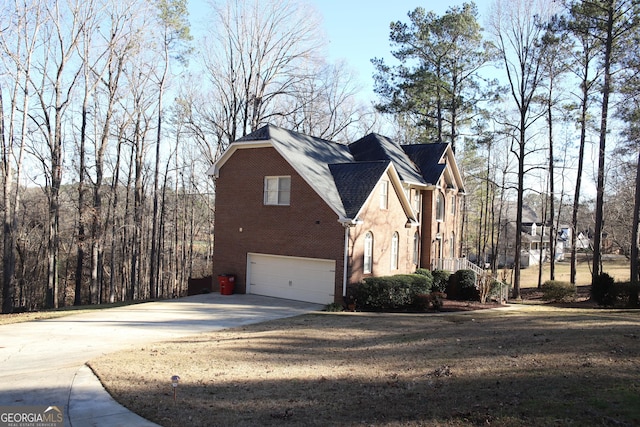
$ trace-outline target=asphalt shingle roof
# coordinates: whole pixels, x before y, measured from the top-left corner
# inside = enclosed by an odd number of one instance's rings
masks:
[[[353,156],[356,161],[371,161],[390,160],[398,172],[401,180],[414,184],[423,184],[425,183],[418,168],[407,156],[400,146],[387,137],[373,133],[372,133],[348,145]]]
[[[389,167],[390,161],[360,162],[334,164],[328,165],[341,198],[347,218],[355,218],[380,179]]]
[[[446,151],[448,144],[444,143],[432,143],[430,144],[424,144],[404,145],[400,147],[408,157],[417,167],[420,171],[422,177],[427,184],[436,184],[442,175],[446,167],[446,163],[439,163]]]
[[[430,144],[406,146],[400,146],[388,138],[377,134],[370,134],[353,143],[346,145],[302,134],[271,125],[267,125],[235,141],[229,149],[241,148],[243,144],[263,141],[271,144],[340,217],[347,219],[354,219],[391,163],[402,181],[416,185],[435,184],[447,166],[440,163],[448,144]]]

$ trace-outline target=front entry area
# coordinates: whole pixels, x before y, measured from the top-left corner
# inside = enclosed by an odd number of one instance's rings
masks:
[[[322,304],[327,304],[334,301],[335,285],[335,260],[281,256],[265,254],[249,253],[247,257],[247,293]]]

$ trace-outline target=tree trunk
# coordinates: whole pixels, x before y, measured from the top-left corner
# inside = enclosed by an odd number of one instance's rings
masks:
[[[549,225],[550,226],[549,233],[550,268],[550,280],[555,280],[555,267],[556,245],[557,238],[554,219],[555,217],[555,182],[554,165],[553,134],[552,93],[553,89],[553,79],[551,79],[549,92],[549,96],[547,113],[549,150],[549,207],[548,211]],[[540,263],[543,264],[542,253],[542,246],[541,248]]]
[[[640,285],[639,264],[638,231],[640,219],[640,149],[639,149],[636,175],[633,219],[631,241],[631,260],[630,271],[631,285],[636,287],[636,291],[631,293],[631,297],[630,304],[638,306],[638,286]]]
[[[571,250],[570,283],[576,285],[577,265],[577,244],[578,226],[577,226],[580,201],[580,196],[582,176],[584,161],[584,154],[586,142],[587,115],[588,109],[588,59],[585,64],[585,74],[581,85],[582,89],[582,94],[580,120],[580,141],[578,159],[578,164],[576,176],[576,183],[572,210],[571,233]]]
[[[517,300],[521,299],[520,287],[521,265],[522,233],[521,229],[523,216],[524,175],[525,147],[526,137],[525,133],[526,119],[526,111],[521,111],[519,135],[518,170],[517,205],[515,232],[514,265],[513,298]]]
[[[613,34],[614,12],[613,1],[610,0],[607,11],[606,32],[603,73],[604,79],[602,90],[602,98],[598,160],[596,208],[595,218],[594,246],[592,276],[592,285],[601,273],[601,260],[603,220],[604,191],[605,171],[606,140],[608,117],[608,110],[609,98],[611,91],[611,61],[613,42]]]
[[[2,91],[0,88],[0,141],[2,144],[2,164],[3,186],[4,215],[3,228],[3,275],[2,298],[2,313],[10,313],[13,311],[15,260],[11,212],[12,172],[12,152],[11,147],[7,145],[5,133],[5,122],[4,107],[2,95]]]
[[[85,151],[86,135],[86,130],[88,118],[88,110],[87,106],[88,100],[88,91],[85,90],[85,94],[82,106],[79,153],[79,171],[78,194],[78,230],[76,260],[75,283],[74,305],[78,306],[82,304],[82,288],[84,265],[85,226],[84,217],[84,196],[86,149]]]

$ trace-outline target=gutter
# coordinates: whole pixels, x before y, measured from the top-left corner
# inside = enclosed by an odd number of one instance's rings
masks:
[[[345,232],[344,243],[343,270],[342,291],[343,301],[346,297],[347,287],[348,271],[349,249],[349,245],[350,229],[355,226],[363,223],[362,220],[347,218],[341,218],[338,220],[344,228]]]

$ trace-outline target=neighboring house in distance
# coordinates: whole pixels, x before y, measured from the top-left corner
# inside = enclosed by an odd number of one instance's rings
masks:
[[[589,233],[585,231],[586,232],[579,232],[576,238],[576,250],[579,251],[586,251],[590,249],[591,245],[591,240],[589,236]]]
[[[319,303],[343,302],[347,286],[366,277],[415,272],[416,268],[431,268],[438,260],[459,258],[457,238],[463,183],[450,145],[442,143],[400,146],[384,136],[373,134],[347,145],[316,138],[268,125],[231,144],[209,171],[216,181],[214,275],[235,274],[235,291]]]
[[[502,218],[500,229],[500,238],[497,250],[497,265],[499,269],[505,266],[512,266],[514,262],[515,238],[517,230],[521,233],[521,245],[520,265],[524,268],[534,265],[538,265],[541,259],[544,261],[548,255],[550,246],[549,227],[544,227],[534,210],[527,205],[523,205],[522,222],[519,227],[516,227],[517,205],[515,202],[505,202],[502,212]]]

